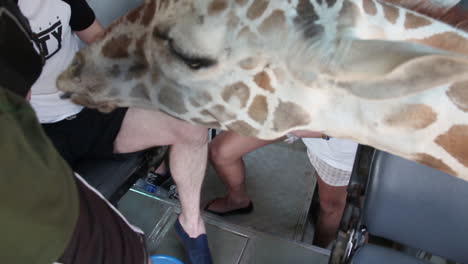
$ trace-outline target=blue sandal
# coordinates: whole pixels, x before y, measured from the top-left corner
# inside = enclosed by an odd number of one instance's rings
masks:
[[[213,264],[212,259],[210,251],[208,245],[207,235],[205,234],[200,235],[196,238],[191,238],[185,231],[181,225],[178,218],[177,219],[174,225],[174,228],[179,239],[182,243],[187,253],[189,260],[191,264]]]

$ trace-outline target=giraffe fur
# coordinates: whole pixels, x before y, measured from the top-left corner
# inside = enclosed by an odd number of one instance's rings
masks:
[[[296,130],[320,131],[335,137],[348,138],[436,168],[468,181],[468,76],[468,33],[461,27],[440,18],[457,6],[419,10],[400,1],[350,0],[196,0],[149,0],[114,23],[98,42],[80,51],[71,66],[57,80],[58,88],[70,94],[73,101],[108,112],[119,105],[161,110],[180,119],[263,139],[273,139]],[[441,2],[433,0],[434,5]]]

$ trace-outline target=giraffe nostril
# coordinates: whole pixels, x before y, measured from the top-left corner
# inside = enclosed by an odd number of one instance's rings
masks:
[[[66,92],[60,95],[61,100],[62,99],[70,99],[72,97],[73,93],[71,92]]]

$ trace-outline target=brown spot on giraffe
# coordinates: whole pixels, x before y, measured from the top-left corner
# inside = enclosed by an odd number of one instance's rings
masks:
[[[337,0],[326,0],[326,1],[328,5],[328,7],[330,7],[334,6]]]
[[[178,114],[183,114],[188,112],[185,106],[184,98],[182,94],[178,91],[174,89],[172,89],[168,87],[163,87],[160,91],[158,95],[158,99],[161,104],[165,106],[172,111]]]
[[[135,57],[133,63],[128,69],[127,73],[125,77],[125,80],[129,80],[136,79],[140,78],[149,71],[149,67],[145,57]]]
[[[152,64],[149,70],[150,70],[150,78],[151,84],[155,85],[156,84],[160,81],[160,77],[161,71],[158,65],[158,64],[153,63],[155,64]]]
[[[406,29],[413,29],[429,25],[433,24],[432,23],[432,22],[426,18],[419,15],[414,14],[410,13],[407,13],[406,16],[405,23],[404,25]]]
[[[70,72],[71,76],[76,77],[81,76],[82,71],[85,64],[85,60],[84,56],[81,52],[77,52],[79,53],[76,53],[68,70]]]
[[[377,13],[377,7],[374,1],[375,0],[363,0],[363,8],[366,13],[372,16],[376,15]]]
[[[299,1],[296,7],[297,15],[296,19],[294,17],[294,22],[298,28],[303,30],[303,34],[305,38],[311,38],[317,36],[317,34],[323,33],[324,29],[322,25],[316,24],[315,25],[315,21],[319,19],[319,17],[315,10],[314,6],[310,2],[309,0],[299,0]]]
[[[254,20],[263,15],[268,6],[269,2],[265,0],[255,0],[248,9],[247,13],[247,17],[251,20]]]
[[[146,5],[142,5],[132,10],[125,16],[127,20],[131,23],[135,23],[140,17],[141,16],[141,12],[145,6]]]
[[[327,3],[328,7],[332,7],[336,2],[336,0],[316,0],[319,5],[320,3],[320,5],[325,2]]]
[[[91,94],[95,94],[99,93],[103,90],[104,86],[101,84],[105,82],[105,81],[103,78],[96,76],[95,83],[88,83],[85,87],[87,93]]]
[[[451,155],[467,168],[468,166],[468,149],[467,145],[468,139],[468,125],[454,125],[444,134],[437,137],[435,142],[447,151]]]
[[[211,95],[208,93],[204,91],[201,91],[192,96],[189,100],[192,105],[192,106],[199,107],[207,104],[213,100]]]
[[[133,63],[129,68],[126,76],[125,79],[128,80],[139,78],[141,77],[149,71],[149,65],[147,60],[144,54],[144,45],[146,40],[147,34],[145,33],[136,41],[135,46],[135,50],[134,52],[136,56],[133,57]]]
[[[235,0],[235,1],[238,5],[243,6],[249,1],[247,0]]]
[[[237,38],[240,39],[246,39],[248,43],[249,42],[251,43],[255,41],[256,37],[256,34],[251,31],[248,26],[244,26],[240,32],[238,33]]]
[[[433,111],[431,107],[421,104],[413,104],[401,107],[397,112],[393,113],[385,119],[385,123],[390,126],[395,127],[405,128],[418,130],[425,128],[434,123],[437,119],[437,114]]]
[[[218,122],[208,122],[203,120],[199,118],[192,118],[191,121],[197,124],[199,124],[209,128],[220,129],[221,127]]]
[[[251,105],[250,105],[248,113],[251,118],[256,121],[262,124],[266,121],[268,114],[268,106],[267,99],[265,96],[261,95],[257,95],[254,99]]]
[[[386,4],[382,4],[384,13],[386,19],[393,24],[395,24],[399,16],[399,9],[394,6]]]
[[[228,4],[226,0],[213,0],[209,6],[208,10],[208,14],[211,15],[216,15],[222,13],[228,6]]]
[[[233,12],[230,12],[228,16],[229,16],[229,18],[227,24],[228,28],[233,29],[238,27],[240,20],[238,16]]]
[[[222,105],[214,105],[216,106],[212,106],[208,111],[206,110],[202,111],[202,114],[213,116],[216,120],[220,122],[220,123],[232,120],[237,116],[234,113],[230,112]]]
[[[234,131],[243,135],[248,136],[255,137],[257,134],[258,136],[259,131],[260,130],[256,129],[244,121],[236,121],[231,124],[227,126],[228,129]]]
[[[459,82],[452,85],[447,92],[448,97],[449,97],[454,104],[461,110],[465,112],[468,112],[468,81],[462,81],[464,82]]]
[[[254,82],[261,88],[265,90],[270,92],[274,92],[275,90],[271,85],[271,81],[269,76],[267,72],[263,71],[254,76]]]
[[[251,70],[255,68],[259,65],[259,60],[256,58],[249,57],[249,58],[244,59],[239,62],[239,65],[242,69],[247,70]]]
[[[155,26],[152,32],[152,37],[155,41],[159,42],[163,41],[167,41],[168,39],[168,28],[157,26]]]
[[[278,83],[284,83],[286,80],[287,75],[284,69],[280,68],[276,68],[272,70],[274,71],[273,72]]]
[[[456,33],[452,32],[444,32],[446,33],[441,33],[433,35],[430,37],[423,39],[411,39],[412,43],[413,42],[419,43],[431,46],[437,48],[454,52],[462,53],[463,54],[468,55],[468,43],[467,39]]]
[[[434,157],[430,155],[422,153],[419,153],[415,155],[415,160],[420,163],[425,165],[447,173],[452,175],[456,175],[456,172],[447,165],[441,160]]]
[[[340,19],[339,20],[338,31],[344,30],[349,27],[357,24],[358,19],[361,15],[361,11],[359,7],[354,3],[350,1],[343,1],[343,6],[341,10],[339,15]]]
[[[153,84],[157,84],[159,82],[160,76],[160,72],[158,70],[152,69],[151,74],[151,83]]]
[[[139,83],[133,87],[130,93],[130,96],[134,98],[142,99],[147,100],[151,100],[150,93],[150,92],[146,86],[146,85],[142,83]]]
[[[232,98],[237,98],[239,101],[242,108],[244,108],[246,105],[249,98],[250,94],[249,88],[242,82],[237,82],[224,88],[221,95],[222,97],[225,102],[229,102]]]
[[[110,38],[104,45],[102,49],[102,52],[103,56],[109,58],[114,59],[127,58],[129,55],[128,49],[131,42],[132,41],[130,37],[126,35],[121,35],[119,36]]]
[[[147,26],[149,25],[155,15],[156,7],[156,1],[150,1],[149,3],[145,5],[144,9],[144,13],[141,21],[142,25]]]
[[[144,46],[147,39],[147,33],[145,33],[136,41],[135,48],[135,54],[138,56],[145,57],[144,52]]]
[[[201,106],[199,103],[192,98],[190,98],[189,101],[192,106],[197,107],[197,108]]]
[[[276,109],[274,113],[273,128],[276,131],[281,132],[294,127],[306,125],[310,123],[311,119],[307,111],[305,111],[302,107],[295,103],[291,102],[286,102],[280,101],[280,102]]]
[[[259,32],[264,35],[267,35],[272,33],[276,34],[281,33],[284,31],[286,24],[285,25],[286,19],[284,13],[282,10],[275,10],[267,17],[262,23],[259,27]]]

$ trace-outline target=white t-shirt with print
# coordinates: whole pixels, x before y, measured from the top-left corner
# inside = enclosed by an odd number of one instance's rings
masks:
[[[71,14],[71,10],[69,5],[61,0],[19,0],[18,4],[22,12],[29,20],[31,28],[35,35],[41,49],[46,55],[46,62],[39,78],[32,87],[31,92],[31,104],[38,118],[41,123],[52,123],[60,121],[81,111],[83,107],[75,104],[69,100],[59,99],[61,93],[56,86],[56,78],[68,67],[79,48],[79,39],[72,31],[69,25]]]

